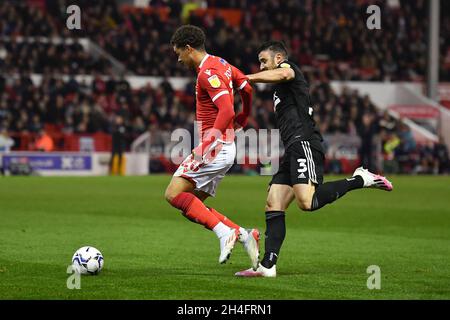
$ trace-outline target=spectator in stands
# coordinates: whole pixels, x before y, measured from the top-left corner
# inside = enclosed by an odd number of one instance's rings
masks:
[[[434,143],[431,141],[426,144],[418,147],[417,150],[412,151],[408,154],[409,160],[412,164],[413,169],[409,171],[403,168],[403,172],[408,173],[410,172],[422,174],[430,174],[437,173],[436,160],[434,157]]]
[[[437,171],[440,174],[446,174],[450,173],[450,161],[449,152],[444,140],[443,136],[439,136],[439,142],[434,145],[434,158],[436,159],[436,163]]]
[[[7,153],[9,152],[11,147],[14,146],[14,140],[10,138],[6,129],[7,128],[0,127],[0,174],[3,175],[5,174],[5,170],[2,163],[1,158],[1,154],[3,153]]]
[[[5,153],[9,152],[12,146],[14,146],[14,141],[13,139],[9,137],[8,132],[6,128],[0,128],[0,153]]]
[[[388,111],[386,109],[383,113],[382,117],[379,119],[379,123],[380,129],[383,129],[387,131],[394,131],[396,127],[396,123],[395,119],[390,116]]]
[[[361,123],[358,127],[357,131],[361,140],[361,145],[359,150],[359,154],[361,165],[362,166],[370,171],[377,171],[374,167],[374,143],[375,135],[377,134],[378,128],[374,115],[369,113],[363,114]]]
[[[54,150],[54,143],[52,138],[46,132],[44,128],[41,128],[38,133],[38,135],[34,144],[34,150],[39,151],[46,152],[50,152]]]
[[[401,121],[399,125],[399,128],[397,133],[400,140],[400,144],[395,150],[395,155],[399,165],[400,173],[407,173],[412,172],[415,166],[415,160],[412,153],[416,150],[416,143],[413,136],[410,128],[405,123]]]
[[[398,173],[398,163],[395,157],[395,152],[400,143],[400,140],[395,132],[391,131],[383,131],[383,133],[386,136],[382,138],[383,146],[383,153],[384,157],[383,166],[383,171],[386,173]]]
[[[110,164],[110,175],[125,175],[125,168],[126,162],[124,154],[126,147],[126,128],[123,117],[119,115],[114,115],[114,122],[112,126],[112,146]]]
[[[403,152],[408,152],[414,150],[416,146],[416,142],[415,141],[411,130],[408,125],[407,126],[404,122],[400,122],[400,126],[399,128],[398,135],[401,141],[400,147],[405,151]]]

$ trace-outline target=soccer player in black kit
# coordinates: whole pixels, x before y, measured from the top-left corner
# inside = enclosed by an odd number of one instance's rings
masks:
[[[306,211],[315,211],[345,195],[348,191],[364,188],[376,188],[388,191],[392,191],[392,184],[385,177],[374,174],[361,167],[357,168],[351,178],[323,183],[323,169],[325,154],[322,144],[322,137],[313,120],[313,107],[309,93],[308,85],[301,71],[293,62],[289,61],[287,51],[282,42],[270,41],[263,44],[258,50],[258,56],[261,72],[247,75],[248,79],[251,83],[269,83],[274,84],[274,92],[273,97],[276,120],[285,149],[285,154],[279,169],[270,182],[265,211],[266,223],[265,255],[256,270],[250,269],[235,273],[236,276],[257,277],[276,277],[276,262],[286,233],[285,222],[285,211],[294,199],[301,210]]]

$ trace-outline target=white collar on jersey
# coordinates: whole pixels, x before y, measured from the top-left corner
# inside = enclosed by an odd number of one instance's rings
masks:
[[[199,67],[198,68],[200,69],[206,60],[210,55],[208,54],[206,54],[200,63]]]

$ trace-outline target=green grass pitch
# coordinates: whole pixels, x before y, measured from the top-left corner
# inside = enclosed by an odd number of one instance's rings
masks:
[[[300,212],[293,204],[286,215],[287,235],[279,258],[277,278],[235,278],[234,273],[249,266],[249,260],[240,244],[236,246],[228,264],[218,265],[219,244],[215,235],[199,225],[190,222],[164,201],[163,194],[170,176],[149,176],[145,177],[100,177],[78,178],[0,177],[0,299],[450,299],[450,177],[391,177],[395,188],[392,193],[376,190],[357,190],[314,213]],[[264,209],[268,177],[227,176],[219,187],[217,197],[206,202],[245,227],[256,226],[263,232],[265,228]],[[101,250],[105,259],[105,269],[97,276],[82,276],[80,290],[69,290],[66,286],[68,275],[66,271],[75,250],[84,245],[94,246]],[[381,268],[381,290],[369,290],[366,285],[369,275],[366,268],[375,264]]]

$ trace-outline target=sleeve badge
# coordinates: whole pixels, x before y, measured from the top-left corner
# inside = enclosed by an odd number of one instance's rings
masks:
[[[290,64],[286,63],[283,63],[279,66],[282,68],[291,68]]]
[[[217,75],[213,75],[207,79],[209,83],[210,83],[213,88],[219,88],[221,86],[221,82]]]

